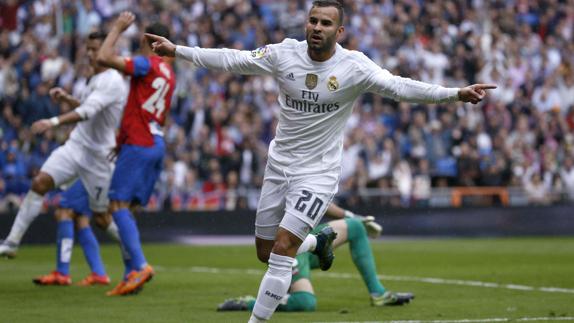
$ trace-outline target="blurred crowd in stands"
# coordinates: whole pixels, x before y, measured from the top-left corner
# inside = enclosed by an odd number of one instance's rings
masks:
[[[499,87],[481,104],[416,105],[397,102],[367,94],[358,101],[346,130],[342,178],[339,194],[340,202],[352,206],[367,202],[396,207],[427,206],[435,187],[472,186],[505,186],[522,187],[531,203],[546,204],[574,198],[574,0],[474,0],[452,1],[392,0],[346,0],[346,32],[341,44],[347,48],[362,51],[381,66],[398,75],[453,87],[476,83],[496,83]],[[71,127],[62,127],[43,136],[33,136],[28,129],[33,121],[66,112],[70,107],[54,105],[47,94],[51,87],[60,86],[77,95],[85,86],[90,74],[84,47],[86,34],[95,29],[107,29],[117,13],[128,9],[137,13],[138,23],[127,31],[120,47],[121,54],[129,55],[136,52],[142,26],[157,19],[171,27],[174,42],[191,46],[251,49],[287,38],[304,39],[304,24],[311,1],[237,0],[28,0],[0,0],[0,199],[9,200],[26,192],[34,175],[53,149],[64,142]],[[150,208],[193,209],[231,209],[255,207],[265,165],[267,146],[273,137],[278,115],[277,86],[271,78],[240,76],[198,69],[184,62],[176,61],[177,89],[165,131],[168,147],[165,169]]]

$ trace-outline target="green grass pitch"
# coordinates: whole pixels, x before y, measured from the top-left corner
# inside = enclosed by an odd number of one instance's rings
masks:
[[[346,246],[337,251],[334,267],[327,273],[313,272],[313,279],[318,299],[318,311],[313,313],[275,313],[272,322],[358,322],[418,320],[440,322],[475,322],[493,319],[500,321],[524,321],[542,317],[546,322],[570,320],[574,315],[574,238],[514,238],[501,239],[384,240],[373,243],[379,273],[387,289],[398,291],[410,291],[416,294],[414,302],[407,306],[376,308],[370,306],[366,290],[353,265]],[[106,287],[39,287],[32,284],[31,278],[53,270],[55,249],[51,246],[23,246],[15,260],[0,259],[0,322],[246,322],[249,316],[248,312],[218,313],[215,306],[226,298],[248,294],[255,295],[265,267],[256,260],[254,246],[188,246],[165,244],[148,244],[143,246],[147,257],[158,273],[139,296],[105,297]],[[103,245],[102,252],[107,268],[115,285],[122,269],[118,248],[114,245]],[[78,282],[88,272],[81,251],[75,248],[72,264],[72,278]]]

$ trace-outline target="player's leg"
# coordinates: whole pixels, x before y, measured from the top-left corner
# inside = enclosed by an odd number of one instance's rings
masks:
[[[375,306],[390,305],[402,305],[410,302],[414,297],[413,293],[399,293],[387,291],[378,278],[374,257],[370,244],[368,234],[363,221],[357,218],[348,218],[343,220],[334,221],[328,224],[334,227],[335,231],[342,233],[346,231],[346,235],[349,242],[349,247],[352,259],[364,282],[369,292],[371,300],[371,304]]]
[[[15,256],[24,234],[34,220],[41,212],[43,202],[43,198],[45,194],[76,176],[76,165],[73,155],[75,148],[67,144],[56,149],[50,156],[41,169],[38,175],[33,178],[31,189],[24,199],[17,214],[8,236],[0,247],[0,256],[11,258]]]
[[[381,225],[375,222],[375,218],[370,215],[365,216],[353,213],[352,211],[342,208],[334,203],[331,203],[328,208],[325,215],[328,217],[337,219],[350,218],[355,218],[361,220],[367,231],[369,237],[374,239],[379,237],[381,234],[383,229]]]
[[[331,224],[339,226],[341,231],[345,231],[346,226],[347,235],[349,242],[349,247],[352,259],[362,278],[369,292],[373,296],[379,296],[384,294],[386,290],[379,280],[377,274],[375,262],[366,230],[362,222],[356,219],[350,218],[341,221],[334,221],[337,223]]]
[[[296,253],[303,239],[283,228],[279,228],[277,232],[276,238],[268,260],[268,268],[261,282],[256,302],[253,309],[249,322],[264,322],[270,318],[278,305],[288,291],[291,281],[291,273],[292,267]]]
[[[72,253],[74,236],[74,225],[73,223],[74,211],[70,209],[58,208],[56,211],[55,215],[57,222],[57,244],[56,261],[57,265],[56,270],[49,274],[35,278],[33,282],[38,285],[57,285],[66,286],[72,284],[69,271]]]
[[[106,156],[92,156],[90,162],[80,167],[79,176],[83,183],[89,197],[89,207],[92,212],[94,223],[116,241],[120,241],[117,227],[113,221],[113,217],[109,212],[109,192],[110,184],[113,173],[113,166]]]
[[[309,259],[311,255],[308,252],[297,256],[292,273],[292,282],[290,288],[290,293],[285,295],[275,311],[293,312],[308,311],[314,311],[316,308],[316,299],[310,279],[310,272]],[[227,300],[218,306],[217,311],[253,311],[257,299],[252,296],[245,296]]]
[[[57,233],[57,270],[51,274],[34,279],[34,283],[47,285],[58,284],[62,281],[66,284],[72,283],[69,277],[69,268],[72,252],[74,236],[74,231],[73,222],[77,214],[91,214],[88,204],[88,197],[86,189],[81,181],[77,180],[66,190],[61,195],[59,205],[55,213],[58,228]]]
[[[285,198],[287,191],[287,181],[284,175],[267,165],[265,171],[263,184],[257,210],[255,222],[256,249],[258,259],[262,262],[267,263],[273,247],[278,229],[284,214],[285,204]]]
[[[377,276],[376,268],[374,259],[366,231],[363,224],[360,220],[352,218],[341,220],[331,221],[327,224],[338,234],[333,244],[335,248],[340,246],[349,241],[349,247],[353,261],[367,287],[370,294],[374,296],[379,296],[384,294],[386,290],[379,280]],[[318,268],[318,259],[311,259],[311,268]]]
[[[106,273],[104,265],[101,257],[99,244],[90,225],[90,217],[86,215],[76,216],[75,221],[77,232],[77,239],[83,251],[85,259],[90,268],[90,274],[77,284],[81,286],[100,285],[108,285],[110,282],[110,278]]]
[[[139,291],[142,286],[154,276],[153,268],[148,264],[143,252],[138,229],[130,208],[133,200],[144,206],[146,205],[153,191],[154,186],[163,166],[163,157],[165,149],[163,138],[154,136],[154,147],[141,147],[124,145],[118,157],[110,189],[110,207],[113,218],[118,228],[122,245],[130,257],[131,265],[133,269],[124,285],[118,294],[124,295]]]
[[[130,203],[125,201],[112,201],[110,205],[110,209],[114,219],[117,224],[122,248],[123,248],[126,254],[128,254],[133,261],[129,265],[131,270],[139,270],[144,267],[147,263],[142,249],[139,235],[139,231],[135,220],[133,214],[130,209]]]
[[[367,232],[362,221],[355,218],[349,218],[340,220],[330,221],[327,225],[331,227],[337,233],[337,237],[332,245],[336,248],[348,242],[352,258],[354,263],[365,283],[370,294],[373,295],[380,295],[384,294],[386,290],[379,280],[377,276],[376,268],[374,259],[368,238]],[[312,268],[318,267],[318,260],[312,258]]]
[[[291,269],[295,254],[302,239],[285,230],[279,228],[283,217],[285,206],[285,197],[287,193],[288,183],[284,175],[267,165],[255,222],[256,245],[258,258],[262,261],[268,263],[268,269],[261,282],[258,294],[257,300],[254,304],[250,322],[257,322],[264,319],[268,319],[272,314],[283,296],[287,293],[291,280]]]
[[[264,322],[270,318],[277,307],[288,291],[291,281],[291,268],[299,248],[312,228],[319,222],[336,191],[337,177],[322,176],[307,176],[299,178],[287,178],[287,193],[285,199],[285,214],[275,235],[275,241],[269,257],[268,269],[262,280],[254,307],[249,322]],[[256,218],[256,235],[261,238],[267,228],[261,226],[261,222]],[[321,247],[331,249],[331,244],[335,236],[333,232],[327,244]],[[326,255],[321,250],[315,250],[322,256]],[[266,172],[266,177],[269,178],[269,171],[269,166]],[[258,212],[258,218],[266,212]],[[260,208],[266,204],[260,203]],[[332,249],[330,253],[332,261]],[[271,174],[275,176],[281,174]]]
[[[107,211],[105,212],[93,212],[93,219],[96,226],[108,234],[109,237],[116,241],[120,241],[119,234],[117,226],[113,220],[112,214]]]
[[[304,253],[296,257],[295,265],[292,272],[292,281],[289,292],[277,308],[277,311],[293,312],[308,311],[315,311],[317,302],[313,287],[311,283],[311,273],[309,260],[312,255],[309,253]]]
[[[8,236],[0,247],[0,256],[11,258],[15,257],[18,248],[25,233],[31,224],[41,211],[44,195],[49,191],[54,188],[54,182],[52,178],[48,173],[41,172],[33,179],[31,189],[26,195],[20,207]]]
[[[109,191],[109,196],[110,202],[109,209],[113,222],[118,228],[121,255],[124,263],[124,274],[122,280],[111,290],[107,292],[107,296],[121,295],[130,274],[134,270],[132,266],[131,257],[125,242],[135,238],[139,241],[139,236],[135,237],[130,232],[134,231],[135,223],[129,210],[131,202],[134,197],[134,191],[139,184],[135,181],[138,174],[130,175],[132,165],[139,165],[139,161],[136,155],[138,153],[132,153],[133,146],[125,145],[120,152],[116,162],[116,166],[111,179]],[[139,245],[134,243],[136,247]]]

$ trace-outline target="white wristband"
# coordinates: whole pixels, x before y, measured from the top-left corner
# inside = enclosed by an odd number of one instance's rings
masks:
[[[53,126],[58,126],[60,123],[60,121],[58,117],[56,116],[51,118],[50,117],[49,121],[52,125]]]
[[[352,212],[348,210],[345,210],[345,218],[354,218],[355,216],[356,215]]]

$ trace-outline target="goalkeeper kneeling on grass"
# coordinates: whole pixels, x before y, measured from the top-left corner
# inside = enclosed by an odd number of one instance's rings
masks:
[[[352,259],[362,278],[369,292],[371,305],[375,306],[392,305],[402,305],[410,302],[415,296],[411,293],[398,293],[387,291],[378,278],[374,259],[368,237],[375,238],[381,235],[382,227],[374,221],[374,217],[356,215],[331,203],[325,215],[338,219],[319,226],[313,232],[319,231],[326,225],[331,226],[337,234],[337,238],[333,241],[333,247],[336,248],[348,242]],[[296,261],[293,268],[292,282],[288,293],[282,300],[276,311],[288,312],[314,311],[317,303],[310,277],[310,270],[319,268],[318,257],[311,253],[307,252],[296,257]],[[217,311],[252,311],[256,299],[252,296],[244,296],[239,298],[229,299],[218,306]]]

